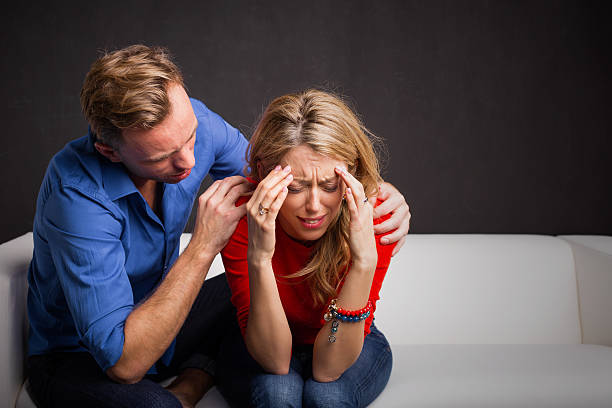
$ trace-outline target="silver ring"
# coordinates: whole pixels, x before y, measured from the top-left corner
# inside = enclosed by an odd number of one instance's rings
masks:
[[[268,213],[269,212],[269,208],[265,207],[264,208],[260,202],[259,205],[259,212],[258,210],[259,215],[264,215]]]

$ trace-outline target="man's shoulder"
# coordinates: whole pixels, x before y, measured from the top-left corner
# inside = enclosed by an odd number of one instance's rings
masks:
[[[89,134],[68,143],[58,152],[54,155],[49,164],[40,188],[37,204],[37,212],[43,209],[50,198],[59,196],[71,203],[70,207],[74,210],[84,205],[101,206],[114,213],[116,208],[113,202],[112,194],[120,196],[121,191],[111,179],[124,170],[111,168],[113,163],[104,163],[105,159],[100,156],[95,150]]]
[[[44,234],[49,225],[77,235],[85,235],[92,232],[92,228],[104,232],[111,231],[116,234],[121,228],[122,213],[120,208],[113,200],[111,196],[112,188],[108,189],[109,169],[105,165],[101,156],[93,149],[91,141],[86,136],[67,143],[51,160],[39,191],[36,207],[35,226],[39,233]],[[115,219],[118,223],[110,222]]]
[[[100,159],[96,152],[92,149],[89,134],[68,143],[51,159],[47,172],[46,178],[53,178],[53,184],[63,187],[74,188],[85,193],[98,193],[102,185],[102,172]]]
[[[190,98],[193,110],[200,126],[199,130],[204,131],[209,137],[218,137],[225,134],[229,130],[235,130],[235,128],[229,124],[226,120],[217,113],[212,110],[201,101],[194,98]]]
[[[201,100],[191,97],[190,96],[190,101],[195,115],[198,120],[199,121],[208,117],[212,112]]]

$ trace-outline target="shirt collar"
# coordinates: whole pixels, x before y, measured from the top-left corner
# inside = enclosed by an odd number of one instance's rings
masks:
[[[129,176],[126,169],[122,163],[115,163],[102,156],[99,152],[97,152],[94,145],[95,141],[95,137],[89,128],[89,134],[88,147],[98,156],[101,168],[102,179],[103,187],[109,198],[113,201],[133,193],[138,193],[138,190]]]
[[[138,193],[138,190],[129,176],[123,164],[110,162],[107,158],[102,158],[102,170],[104,187],[109,197],[113,201],[133,193]]]

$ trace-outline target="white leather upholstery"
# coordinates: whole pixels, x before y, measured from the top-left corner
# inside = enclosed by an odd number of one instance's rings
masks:
[[[553,237],[526,235],[409,235],[403,248],[393,259],[382,289],[376,317],[377,325],[394,344],[442,344],[581,343],[575,273],[571,250],[565,242]]]

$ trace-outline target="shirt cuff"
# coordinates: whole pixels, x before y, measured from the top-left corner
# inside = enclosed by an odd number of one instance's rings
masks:
[[[105,371],[116,364],[122,354],[125,337],[124,333],[125,321],[133,309],[133,306],[125,306],[115,310],[91,324],[86,332],[81,339],[84,345],[97,362],[104,372]]]

